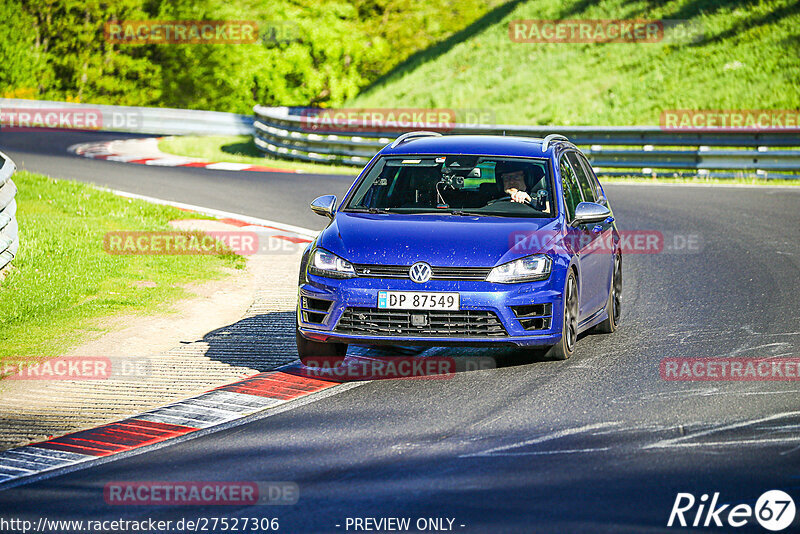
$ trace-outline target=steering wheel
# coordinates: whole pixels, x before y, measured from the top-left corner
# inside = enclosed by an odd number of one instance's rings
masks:
[[[489,201],[486,205],[487,206],[493,205],[495,203],[502,201],[510,201],[512,197],[510,196],[505,196],[500,198]],[[520,202],[520,204],[524,204],[536,209],[532,203],[533,202],[525,200],[527,201]]]

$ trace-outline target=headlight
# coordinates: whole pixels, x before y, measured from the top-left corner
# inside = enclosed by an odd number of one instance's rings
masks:
[[[536,254],[528,256],[503,264],[492,269],[486,280],[490,282],[503,283],[513,283],[526,282],[547,279],[550,274],[552,261],[549,256],[542,254]]]
[[[313,253],[308,265],[308,270],[309,274],[332,278],[348,278],[357,276],[351,263],[333,254],[322,249],[316,249]]]

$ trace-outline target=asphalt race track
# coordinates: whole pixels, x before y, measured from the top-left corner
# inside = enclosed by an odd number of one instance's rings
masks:
[[[246,424],[112,462],[0,492],[0,508],[18,517],[76,519],[238,517],[279,517],[281,532],[345,532],[347,517],[454,518],[453,530],[463,532],[665,532],[676,493],[719,494],[720,503],[753,503],[766,490],[781,489],[797,496],[800,485],[800,384],[796,381],[683,382],[663,380],[658,367],[667,357],[800,356],[800,238],[800,187],[605,186],[621,230],[659,230],[666,236],[696,236],[700,250],[625,255],[622,328],[615,335],[584,336],[571,360],[551,363],[521,351],[448,348],[446,354],[478,354],[498,358],[498,368],[456,374],[452,379],[376,381]],[[52,134],[0,133],[0,147],[23,169],[317,229],[325,223],[306,208],[310,200],[323,193],[343,194],[351,180],[347,177],[158,168],[77,158],[64,152],[71,143],[120,138],[120,134]],[[295,506],[245,507],[112,507],[102,501],[106,482],[133,480],[216,480],[295,481],[300,487],[300,502]],[[754,522],[736,531],[762,531]]]
[[[45,134],[28,132],[0,132],[0,149],[9,155],[19,168],[58,177],[88,182],[118,190],[254,216],[314,229],[323,229],[325,220],[311,213],[305,200],[315,198],[320,189],[343,195],[357,174],[357,168],[352,175],[324,176],[307,174],[240,172],[207,170],[201,173],[191,168],[168,168],[89,159],[67,154],[67,147],[77,143],[114,140],[135,137],[129,134],[88,132],[84,133],[51,131]]]

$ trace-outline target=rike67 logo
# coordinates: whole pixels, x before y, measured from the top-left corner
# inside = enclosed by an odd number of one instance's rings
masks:
[[[791,496],[780,490],[769,490],[761,495],[757,500],[754,507],[747,504],[738,504],[734,505],[720,501],[720,494],[715,492],[709,502],[709,494],[703,494],[698,500],[692,493],[678,493],[673,505],[667,524],[668,527],[676,526],[683,527],[731,527],[738,528],[752,523],[753,519],[763,528],[772,531],[781,531],[792,525],[796,514],[795,504]]]

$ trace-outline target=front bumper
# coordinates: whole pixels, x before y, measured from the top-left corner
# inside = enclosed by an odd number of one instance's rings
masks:
[[[565,270],[554,268],[549,278],[543,281],[514,284],[500,284],[481,281],[456,281],[434,280],[419,284],[408,279],[366,278],[332,279],[308,274],[299,288],[299,302],[297,312],[299,332],[309,340],[355,344],[454,345],[484,346],[489,345],[546,346],[556,344],[561,338],[563,306],[562,294],[565,278]],[[505,330],[505,335],[491,337],[470,335],[431,335],[406,327],[402,334],[374,335],[337,330],[337,326],[346,308],[377,308],[379,290],[409,291],[459,292],[461,309],[493,312]],[[553,315],[546,328],[526,329],[514,310],[514,306],[527,306],[533,304],[549,304]],[[331,301],[325,313],[308,307],[313,301]]]

